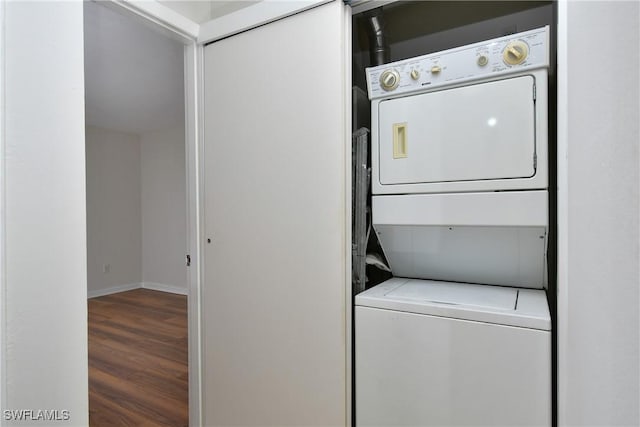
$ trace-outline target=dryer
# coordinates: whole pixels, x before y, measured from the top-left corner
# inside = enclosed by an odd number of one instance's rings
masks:
[[[367,69],[367,81],[369,96],[372,102],[372,182],[374,194],[413,194],[535,189],[546,189],[548,185],[547,100],[547,71],[549,64],[548,27]]]
[[[549,29],[547,27],[367,69],[367,83],[372,106],[372,222],[394,276],[536,288],[547,287],[546,252],[548,236],[548,119],[547,71],[549,64]]]
[[[357,425],[524,425],[551,426],[551,323],[545,288],[547,284],[548,205],[547,74],[549,63],[549,28],[547,27],[367,69],[367,84],[372,106],[372,222],[394,277],[355,296],[356,421]]]

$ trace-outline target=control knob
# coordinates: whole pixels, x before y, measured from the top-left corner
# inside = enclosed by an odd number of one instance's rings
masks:
[[[379,80],[381,87],[386,91],[390,91],[395,89],[399,84],[400,80],[400,76],[398,72],[394,69],[388,69],[381,73]]]
[[[528,45],[524,41],[520,40],[515,40],[517,41],[512,41],[507,44],[503,52],[503,59],[506,64],[511,65],[516,65],[520,64],[525,61],[528,55],[529,51]]]

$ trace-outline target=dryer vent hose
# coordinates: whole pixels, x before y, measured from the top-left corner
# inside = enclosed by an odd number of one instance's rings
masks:
[[[367,19],[370,27],[369,31],[370,49],[370,58],[371,66],[375,66],[390,62],[390,51],[386,39],[384,28],[384,21],[382,8],[377,8],[367,14]]]

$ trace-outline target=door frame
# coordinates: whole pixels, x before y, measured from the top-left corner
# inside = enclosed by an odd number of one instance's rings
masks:
[[[189,426],[199,426],[201,422],[202,397],[201,392],[201,351],[200,294],[202,273],[201,268],[201,210],[200,206],[201,194],[201,186],[199,181],[201,152],[201,124],[199,118],[201,103],[199,92],[201,84],[202,45],[198,43],[199,25],[157,2],[106,0],[101,4],[135,19],[143,25],[149,26],[184,45],[184,94],[185,116],[185,151],[187,228],[186,247],[192,263],[187,270],[188,296],[188,340]]]
[[[6,207],[5,196],[6,198],[5,181],[5,155],[6,151],[5,146],[6,142],[5,133],[5,54],[5,2],[0,0],[0,88],[2,88],[2,93],[0,93],[0,408],[6,408],[7,389],[5,379],[7,370],[6,367],[6,355],[5,351],[6,341],[6,291],[7,287],[6,278],[6,249],[5,245],[6,239],[5,227],[6,221],[5,215]],[[0,420],[0,426],[6,425],[4,420]]]

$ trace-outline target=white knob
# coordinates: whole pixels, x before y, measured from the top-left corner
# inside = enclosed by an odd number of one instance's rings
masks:
[[[511,65],[516,65],[520,64],[525,61],[528,55],[529,51],[528,45],[524,41],[520,40],[516,40],[511,42],[507,44],[503,52],[503,60],[506,64]]]
[[[390,69],[384,71],[380,76],[380,84],[382,88],[386,91],[390,91],[395,89],[398,85],[400,81],[400,76],[398,72],[394,69]]]

